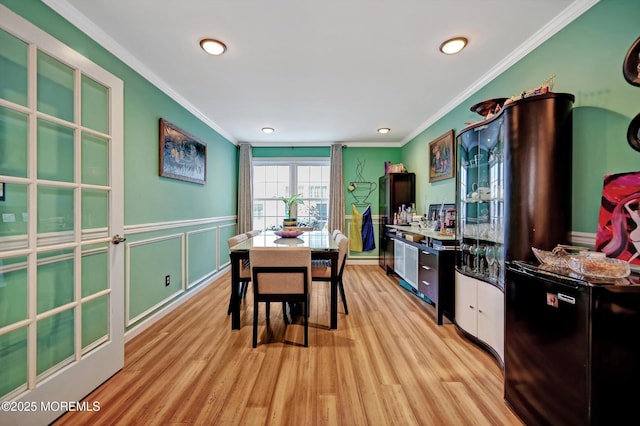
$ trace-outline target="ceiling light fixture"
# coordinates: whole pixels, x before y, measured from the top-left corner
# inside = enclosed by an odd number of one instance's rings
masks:
[[[275,130],[274,128],[270,127],[264,127],[261,129],[263,133],[270,134],[274,132]]]
[[[468,39],[464,37],[456,37],[443,42],[440,46],[439,50],[443,53],[449,55],[457,53],[461,51],[468,43]]]
[[[381,128],[377,129],[377,132],[381,134],[385,134],[390,132],[391,129],[389,128]]]
[[[206,38],[201,40],[200,43],[201,48],[207,53],[215,56],[220,55],[226,51],[226,45],[222,42],[218,40]]]

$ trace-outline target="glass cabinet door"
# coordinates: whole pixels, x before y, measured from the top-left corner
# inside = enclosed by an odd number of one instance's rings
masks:
[[[457,265],[462,272],[480,279],[498,284],[499,287],[504,288],[504,186],[504,150],[502,137],[503,117],[500,116],[490,122],[484,123],[468,129],[458,135],[458,216],[458,232],[461,242]]]

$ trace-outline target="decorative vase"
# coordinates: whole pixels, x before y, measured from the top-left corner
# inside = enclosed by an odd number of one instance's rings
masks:
[[[293,227],[297,226],[297,218],[285,218],[283,221],[283,227]]]

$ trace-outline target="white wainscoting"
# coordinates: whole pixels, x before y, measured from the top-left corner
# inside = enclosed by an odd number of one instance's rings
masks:
[[[195,295],[226,272],[230,263],[221,261],[221,254],[226,248],[226,241],[221,241],[221,230],[236,227],[236,216],[221,217],[178,221],[173,221],[125,226],[125,236],[161,231],[177,231],[170,234],[126,243],[125,274],[125,307],[126,311],[125,326],[131,328],[125,332],[125,337],[127,341],[139,334],[180,305]],[[133,317],[130,315],[131,257],[131,249],[176,238],[180,238],[180,244],[181,282],[179,289],[175,291],[169,296]],[[190,276],[188,267],[189,263],[189,238],[196,234],[205,232],[211,232],[215,242],[216,252],[214,269],[188,282],[186,278]],[[186,228],[194,226],[206,226],[203,228],[186,231]]]

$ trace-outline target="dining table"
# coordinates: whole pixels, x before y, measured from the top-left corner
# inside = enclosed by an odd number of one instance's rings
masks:
[[[231,275],[231,326],[233,331],[241,329],[240,312],[241,299],[238,285],[240,273],[240,266],[243,261],[248,261],[250,250],[254,247],[269,247],[273,248],[294,246],[311,248],[311,255],[312,261],[328,261],[331,269],[330,290],[330,329],[337,329],[338,315],[338,260],[339,254],[338,245],[327,230],[316,230],[312,231],[306,231],[295,237],[282,237],[277,235],[277,231],[265,231],[234,246],[230,247]]]

